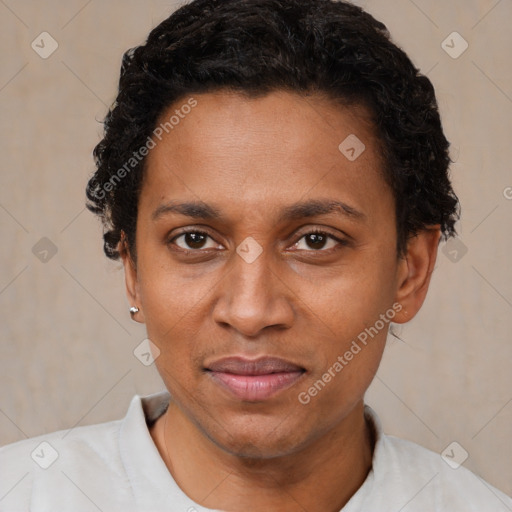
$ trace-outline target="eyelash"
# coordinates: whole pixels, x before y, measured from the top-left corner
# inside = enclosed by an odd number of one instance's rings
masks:
[[[298,244],[302,239],[312,234],[323,235],[337,242],[341,246],[348,246],[350,242],[346,239],[340,238],[324,230],[318,229],[314,229],[302,234],[293,245],[294,246]],[[191,233],[202,235],[205,235],[213,240],[213,237],[208,232],[199,230],[195,228],[191,228],[181,232],[169,239],[168,244],[173,246],[175,240],[184,235]],[[196,254],[212,250],[210,249],[185,249],[178,246],[180,251],[185,254]],[[329,253],[335,250],[339,249],[339,247],[334,247],[329,249],[321,249],[317,250],[311,249],[305,252],[318,253]]]

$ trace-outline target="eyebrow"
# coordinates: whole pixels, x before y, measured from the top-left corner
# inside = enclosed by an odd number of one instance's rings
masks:
[[[355,208],[341,201],[333,200],[324,200],[316,199],[294,203],[282,209],[278,218],[278,222],[281,222],[306,218],[333,213],[339,213],[348,218],[359,221],[366,220],[366,215]],[[176,213],[195,219],[216,220],[223,218],[220,210],[213,206],[202,202],[191,201],[185,202],[170,201],[157,207],[151,216],[154,221],[167,214]]]
[[[207,219],[212,220],[221,218],[221,214],[219,210],[214,207],[201,202],[179,202],[171,201],[156,208],[152,215],[152,219],[156,220],[165,215],[171,213],[176,213],[193,218],[202,219]]]
[[[307,200],[309,201],[300,202],[293,204],[284,208],[279,217],[279,222],[312,217],[333,213],[339,213],[349,218],[361,221],[366,219],[366,215],[355,208],[341,201],[333,200]]]

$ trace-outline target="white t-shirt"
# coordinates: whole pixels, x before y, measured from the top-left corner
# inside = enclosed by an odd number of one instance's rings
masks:
[[[136,512],[212,512],[193,501],[179,488],[159,454],[147,427],[166,410],[170,396],[166,391],[143,398],[134,396],[124,419],[91,426],[80,427],[14,443],[0,449],[0,512]],[[375,427],[376,439],[372,468],[363,484],[341,511],[344,512],[512,512],[512,499],[461,466],[454,470],[440,455],[413,443],[383,434],[379,418],[370,407],[365,406],[365,414]]]

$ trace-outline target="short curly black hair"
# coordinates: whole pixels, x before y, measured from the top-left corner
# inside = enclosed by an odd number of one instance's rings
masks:
[[[256,97],[278,89],[304,94],[319,93],[344,104],[362,104],[371,112],[382,151],[384,176],[393,190],[396,206],[398,253],[403,254],[408,238],[431,225],[440,224],[443,238],[455,235],[455,224],[459,217],[459,203],[449,180],[449,144],[443,132],[433,85],[413,64],[404,51],[392,42],[387,27],[357,6],[344,1],[324,0],[195,0],[182,6],[150,32],[146,44],[128,50],[123,57],[117,98],[105,119],[105,135],[94,150],[96,169],[87,186],[88,209],[100,216],[104,226],[104,249],[107,256],[116,260],[120,254],[120,243],[124,238],[132,257],[135,253],[135,237],[138,201],[145,161],[146,148],[160,116],[170,105],[187,96],[225,89]]]

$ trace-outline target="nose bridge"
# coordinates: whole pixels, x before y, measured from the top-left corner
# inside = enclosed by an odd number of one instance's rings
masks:
[[[216,305],[214,315],[217,322],[231,325],[232,327],[249,336],[257,334],[265,326],[283,324],[288,325],[291,321],[291,309],[284,295],[279,281],[271,270],[271,254],[262,248],[259,251],[255,244],[250,241],[244,248],[244,242],[240,244],[230,263],[232,267],[223,281],[221,288],[221,293]]]
[[[273,295],[272,275],[269,268],[269,255],[261,251],[260,255],[251,254],[255,249],[251,247],[246,257],[243,252],[243,244],[241,244],[232,263],[234,267],[231,272],[231,280],[228,291],[231,309],[238,312],[240,315],[245,316],[255,313],[259,310],[259,314],[266,308]]]
[[[235,289],[231,291],[239,299],[253,301],[271,293],[271,277],[272,275],[269,268],[269,259],[268,254],[262,253],[253,259],[246,259],[238,253],[235,259],[233,272],[235,279],[233,284]],[[244,249],[239,248],[240,252]]]

